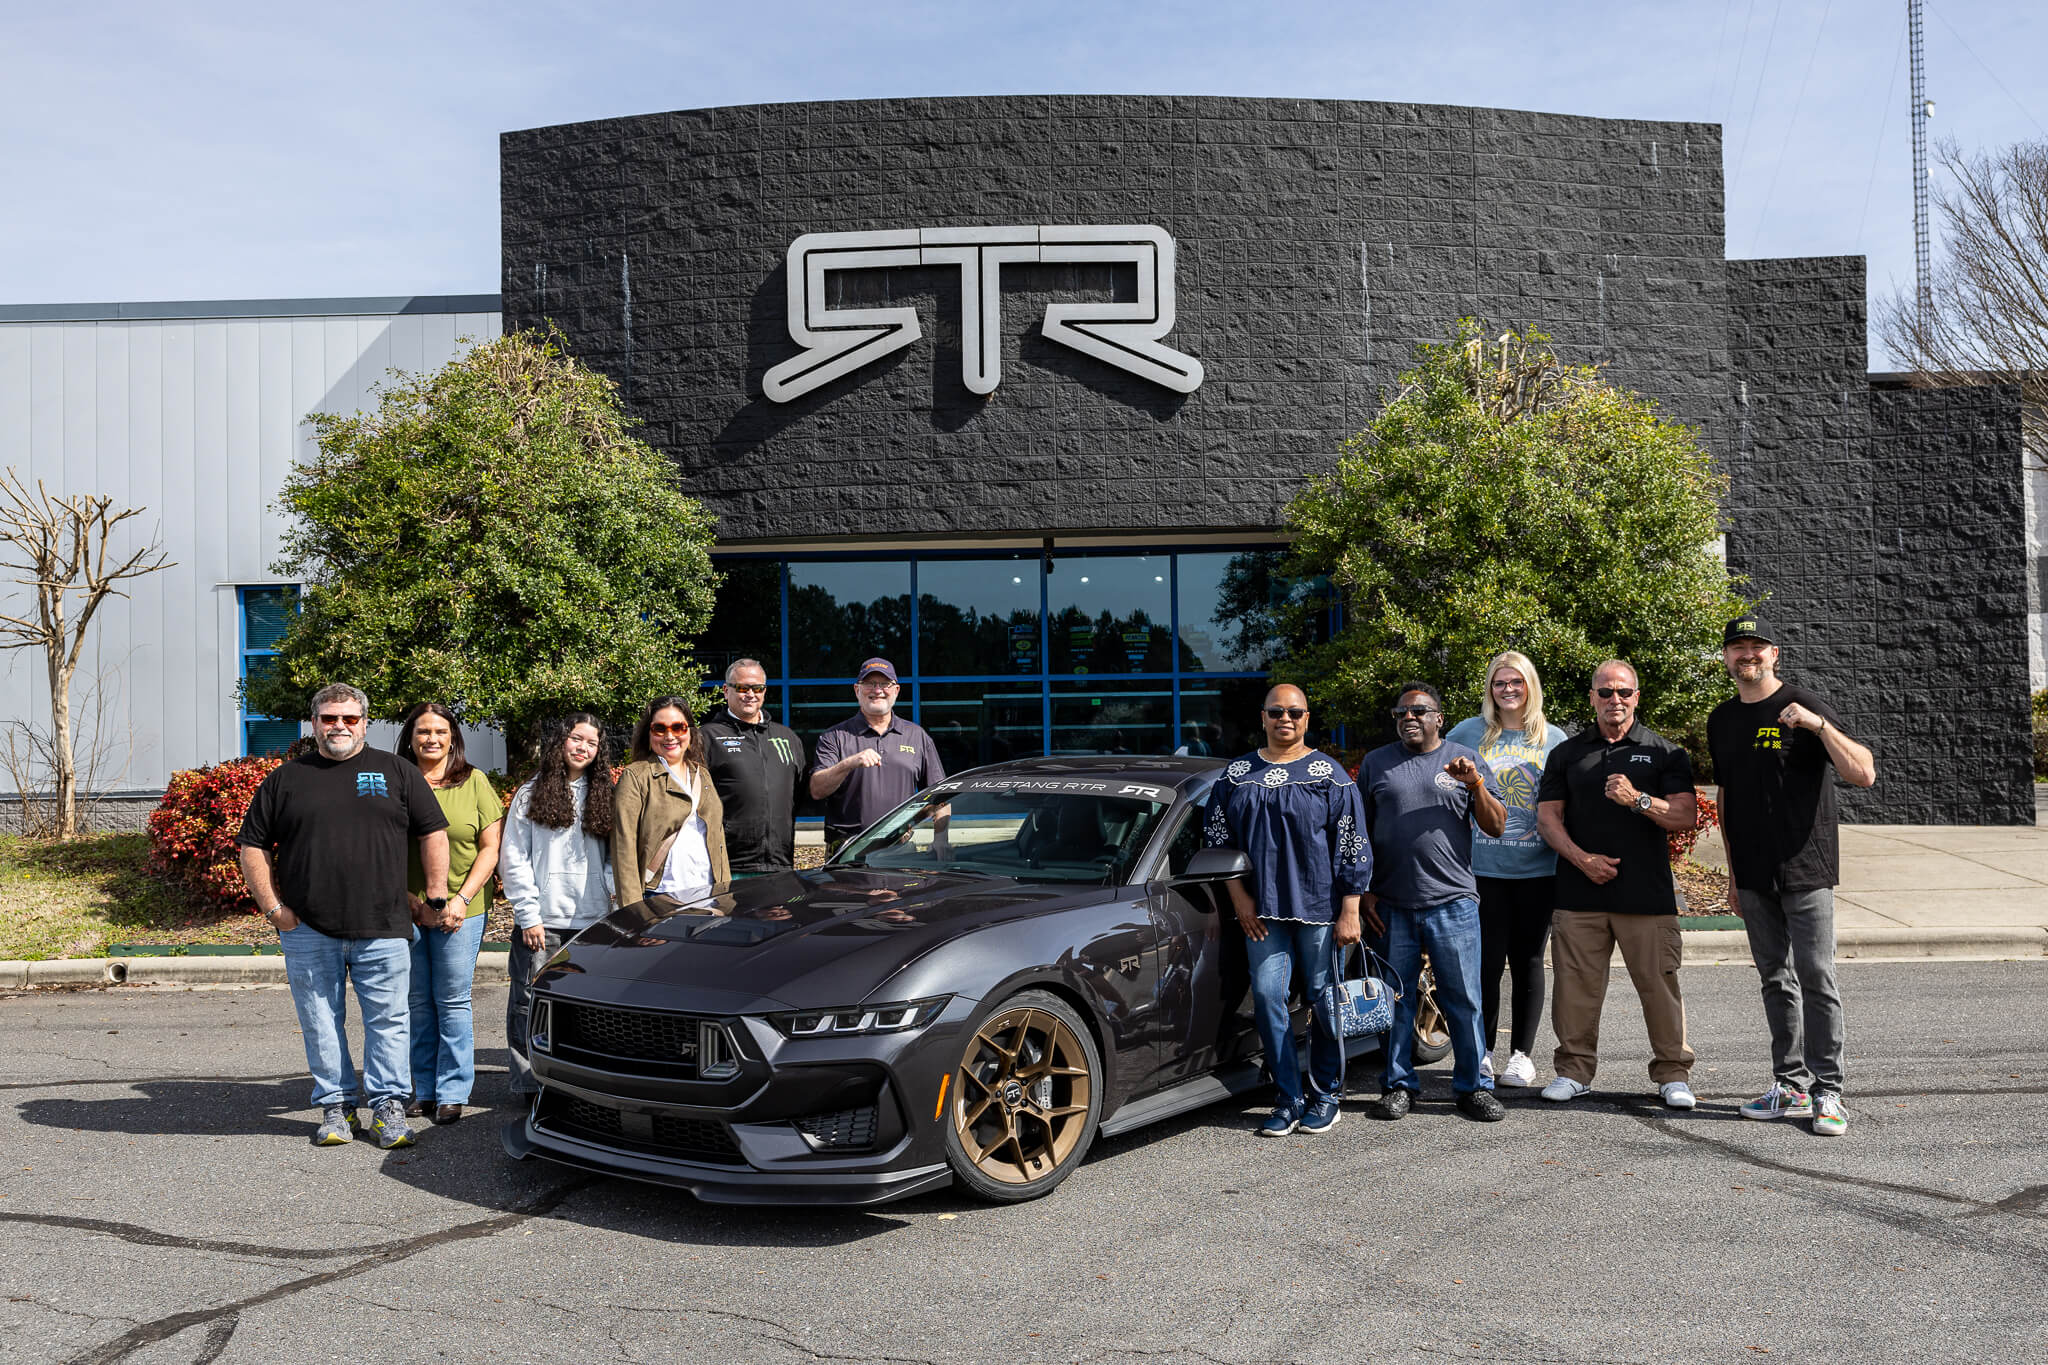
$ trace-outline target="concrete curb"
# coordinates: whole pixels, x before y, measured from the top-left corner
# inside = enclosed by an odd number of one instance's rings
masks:
[[[0,961],[0,989],[58,985],[284,985],[287,980],[282,956],[200,957],[128,957],[105,959],[67,959],[43,961]],[[481,953],[476,970],[476,981],[494,984],[507,980],[510,953]]]
[[[201,956],[27,961],[0,961],[0,989],[63,985],[282,985],[287,981],[282,956],[219,957]],[[2011,960],[2048,958],[2048,927],[1860,928],[1837,934],[1838,961]],[[1703,930],[1683,934],[1683,965],[1753,966],[1744,930]],[[481,953],[475,980],[493,985],[507,980],[510,953]]]

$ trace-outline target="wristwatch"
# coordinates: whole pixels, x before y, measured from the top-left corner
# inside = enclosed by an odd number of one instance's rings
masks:
[[[445,910],[448,903],[448,897],[443,896],[439,897],[424,897],[424,902],[429,908],[437,912]]]
[[[1634,809],[1647,815],[1650,811],[1654,797],[1647,793],[1639,793],[1632,804]]]

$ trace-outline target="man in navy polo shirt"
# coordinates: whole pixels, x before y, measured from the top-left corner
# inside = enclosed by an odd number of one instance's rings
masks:
[[[1563,1103],[1587,1093],[1596,1070],[1599,1028],[1613,950],[1618,945],[1641,1002],[1653,1056],[1648,1070],[1667,1107],[1690,1110],[1696,1103],[1688,1082],[1695,1056],[1687,1043],[1683,1003],[1677,979],[1682,953],[1666,834],[1694,827],[1696,803],[1690,759],[1683,748],[1643,726],[1635,716],[1642,697],[1636,671],[1625,661],[1611,659],[1596,669],[1589,697],[1596,722],[1551,752],[1538,790],[1538,830],[1559,857],[1552,950],[1556,1078],[1541,1092],[1544,1099]]]
[[[944,779],[945,773],[931,737],[918,725],[893,715],[900,688],[896,671],[887,659],[871,658],[861,665],[854,688],[860,712],[819,735],[809,782],[810,795],[826,803],[825,828],[827,847],[832,850],[923,789]]]

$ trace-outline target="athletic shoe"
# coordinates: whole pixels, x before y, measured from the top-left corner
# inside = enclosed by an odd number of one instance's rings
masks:
[[[1535,1069],[1533,1061],[1526,1053],[1515,1051],[1498,1077],[1497,1085],[1519,1088],[1533,1086],[1535,1082]]]
[[[1457,1108],[1468,1117],[1481,1122],[1498,1122],[1506,1116],[1506,1109],[1491,1090],[1480,1089],[1458,1096]]]
[[[352,1142],[360,1130],[360,1123],[355,1107],[351,1105],[327,1105],[323,1110],[323,1119],[314,1136],[314,1144],[324,1147],[342,1145]]]
[[[1338,1100],[1334,1097],[1323,1097],[1311,1102],[1299,1122],[1299,1131],[1306,1134],[1321,1134],[1336,1126],[1341,1117]]]
[[[1813,1098],[1812,1131],[1817,1135],[1836,1137],[1846,1135],[1847,1121],[1841,1096],[1831,1093],[1821,1093]]]
[[[1492,1080],[1495,1076],[1495,1071],[1490,1051],[1482,1055],[1479,1070],[1481,1077]]]
[[[1807,1092],[1779,1083],[1775,1083],[1770,1089],[1757,1098],[1742,1105],[1739,1110],[1744,1118],[1759,1120],[1812,1117],[1814,1110],[1812,1102]]]
[[[1690,1110],[1696,1107],[1696,1098],[1686,1081],[1674,1081],[1663,1084],[1660,1088],[1660,1094],[1662,1101],[1667,1108],[1678,1110]]]
[[[387,1097],[372,1105],[373,1127],[380,1148],[386,1150],[414,1145],[414,1137],[405,1115],[403,1102],[394,1097]]]
[[[1257,1131],[1259,1135],[1270,1137],[1283,1137],[1294,1133],[1300,1125],[1300,1115],[1291,1103],[1283,1103],[1276,1108],[1268,1119],[1260,1125]]]
[[[1394,1121],[1403,1118],[1411,1111],[1414,1095],[1404,1087],[1398,1087],[1384,1093],[1372,1110],[1372,1116],[1380,1120]]]
[[[1590,1087],[1560,1074],[1542,1089],[1541,1097],[1546,1100],[1556,1102],[1568,1102],[1589,1093]]]

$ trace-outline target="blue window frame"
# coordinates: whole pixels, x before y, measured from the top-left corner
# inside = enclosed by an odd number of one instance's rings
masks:
[[[299,609],[299,589],[293,585],[275,586],[247,586],[238,588],[239,646],[239,676],[245,681],[267,669],[278,652],[276,647],[289,622]],[[279,754],[302,735],[302,721],[252,714],[244,710],[241,714],[243,756]]]
[[[729,585],[697,651],[714,675],[734,657],[761,658],[770,677],[770,709],[812,744],[821,730],[854,712],[851,670],[866,656],[887,656],[899,671],[902,712],[931,732],[950,771],[1015,756],[1089,752],[1235,754],[1260,742],[1256,712],[1271,667],[1286,650],[1290,606],[1310,604],[1317,638],[1326,640],[1337,624],[1326,585],[1282,577],[1283,546],[1037,550],[717,556]]]

